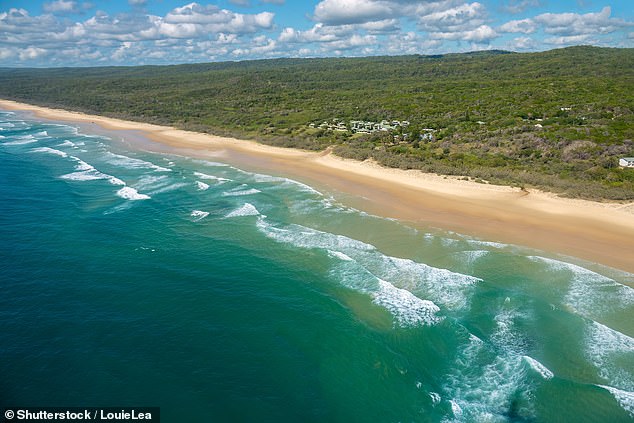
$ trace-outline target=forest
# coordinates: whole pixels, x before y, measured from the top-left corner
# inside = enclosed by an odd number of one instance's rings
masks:
[[[266,144],[315,150],[331,147],[336,155],[363,160],[372,159],[386,166],[458,176],[480,182],[548,190],[564,196],[601,200],[634,200],[634,169],[619,168],[620,157],[634,157],[634,50],[580,46],[535,53],[495,51],[429,56],[404,56],[349,58],[283,59],[160,66],[80,68],[0,68],[0,97],[7,99],[113,117],[172,126],[183,129],[256,140]],[[367,133],[351,132],[350,121],[406,121],[409,125]],[[337,130],[323,123],[338,123]]]

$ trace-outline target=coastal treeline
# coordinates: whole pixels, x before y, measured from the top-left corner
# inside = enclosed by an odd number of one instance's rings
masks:
[[[546,189],[569,196],[596,199],[634,199],[634,169],[619,168],[619,158],[634,156],[634,49],[613,49],[590,47],[575,47],[538,53],[513,53],[498,51],[430,56],[305,59],[286,59],[160,66],[33,69],[0,69],[0,97],[51,107],[58,107],[131,120],[175,126],[184,129],[254,139],[268,144],[316,150],[332,147],[337,155],[359,159],[371,159],[388,166],[460,176],[478,181]],[[408,122],[389,129],[353,132],[351,122]]]

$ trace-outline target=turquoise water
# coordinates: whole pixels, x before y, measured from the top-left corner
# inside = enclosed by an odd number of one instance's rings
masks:
[[[374,217],[341,204],[340,200],[295,181],[246,171],[222,163],[133,150],[118,140],[86,133],[71,126],[40,122],[19,114],[0,111],[0,405],[47,406],[161,406],[163,421],[526,422],[634,422],[634,275],[569,258],[556,257],[515,246],[488,242],[434,229],[416,229],[395,221]]]

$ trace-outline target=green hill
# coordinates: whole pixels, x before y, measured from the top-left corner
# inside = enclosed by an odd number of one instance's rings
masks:
[[[468,177],[496,183],[538,187],[572,196],[596,199],[634,199],[634,169],[619,169],[618,157],[634,156],[634,49],[574,47],[538,53],[485,52],[431,56],[307,59],[287,59],[164,66],[33,69],[0,69],[0,97],[38,104],[189,129],[258,140],[269,144],[314,149],[332,146],[339,155],[361,159],[373,158],[386,165]],[[409,121],[409,125],[367,134],[351,133],[350,121]],[[323,122],[345,125],[348,130],[330,131]]]

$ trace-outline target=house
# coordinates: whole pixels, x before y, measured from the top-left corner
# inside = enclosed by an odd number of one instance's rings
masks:
[[[624,157],[626,158],[621,158],[619,161],[619,166],[623,167],[627,167],[634,168],[634,157]]]

